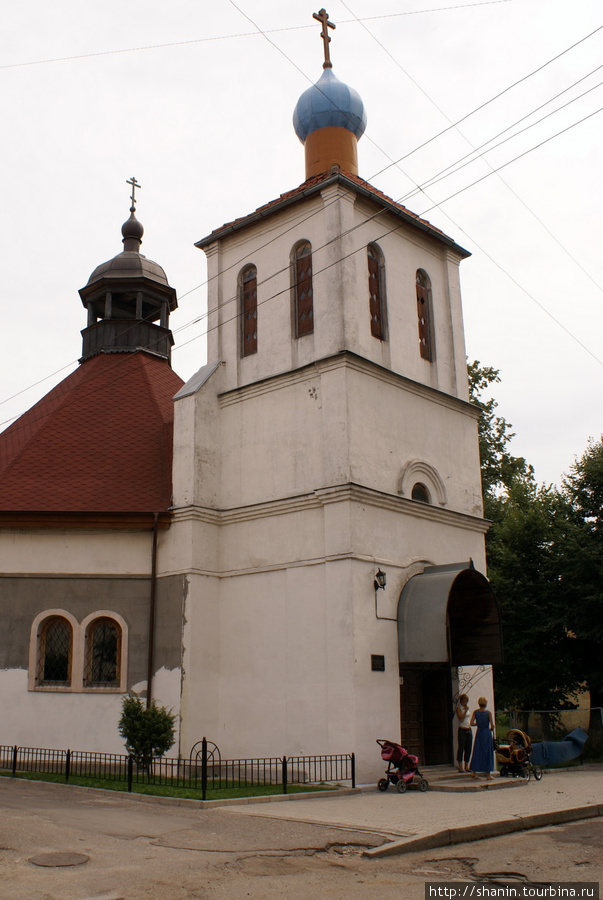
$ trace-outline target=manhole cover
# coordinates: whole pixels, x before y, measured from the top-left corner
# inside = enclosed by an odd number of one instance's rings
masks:
[[[84,854],[77,853],[55,852],[53,853],[46,853],[30,858],[29,862],[37,866],[46,867],[59,867],[76,866],[84,864],[89,861],[90,857]]]

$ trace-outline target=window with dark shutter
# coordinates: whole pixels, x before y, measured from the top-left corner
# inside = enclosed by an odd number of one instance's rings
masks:
[[[242,341],[242,346],[241,350],[242,356],[247,356],[257,352],[257,271],[255,266],[247,266],[242,272],[240,284],[241,301]]]
[[[428,361],[432,361],[433,357],[433,347],[431,321],[431,299],[430,280],[424,271],[418,270],[416,274],[416,285],[417,307],[419,340],[420,352],[421,357]]]
[[[314,329],[313,304],[312,261],[311,243],[305,242],[295,248],[294,261],[294,294],[295,316],[295,330],[297,338],[312,333]]]
[[[370,245],[367,249],[369,280],[369,305],[371,321],[371,335],[381,341],[385,340],[385,327],[384,316],[385,304],[383,256],[375,245]]]

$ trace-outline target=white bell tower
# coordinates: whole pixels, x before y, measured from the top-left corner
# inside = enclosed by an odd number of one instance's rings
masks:
[[[256,211],[219,228],[196,244],[208,254],[209,310],[208,364],[177,394],[174,457],[174,523],[168,536],[167,571],[184,578],[183,752],[205,733],[229,757],[357,752],[360,780],[372,779],[381,769],[375,738],[400,739],[400,666],[396,608],[404,586],[427,567],[472,560],[483,573],[485,564],[476,410],[469,405],[458,265],[469,254],[439,230],[384,195],[357,174],[357,143],[367,123],[359,94],[336,78],[329,63],[327,21],[322,19],[326,51],[323,75],[298,101],[293,122],[306,152],[306,181]],[[387,573],[385,590],[374,588],[377,570]]]

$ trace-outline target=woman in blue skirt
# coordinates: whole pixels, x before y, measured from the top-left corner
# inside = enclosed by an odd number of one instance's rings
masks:
[[[470,722],[471,726],[477,726],[473,751],[470,766],[472,777],[477,778],[477,772],[485,772],[487,780],[492,780],[492,771],[494,767],[493,740],[494,725],[491,712],[487,708],[487,699],[481,696],[478,701],[479,709],[473,712]]]

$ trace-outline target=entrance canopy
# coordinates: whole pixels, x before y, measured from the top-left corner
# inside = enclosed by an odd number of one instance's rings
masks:
[[[399,662],[404,663],[447,663],[451,665],[486,665],[502,663],[502,646],[499,610],[490,585],[485,576],[475,570],[471,562],[426,568],[422,574],[414,576],[403,589],[398,607]]]

